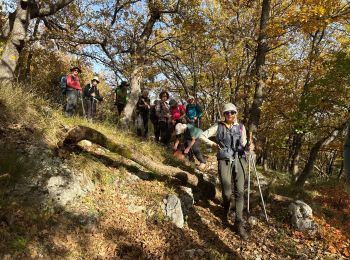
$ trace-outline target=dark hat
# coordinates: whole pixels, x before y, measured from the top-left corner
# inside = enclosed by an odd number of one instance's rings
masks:
[[[120,85],[120,87],[129,86],[131,85],[126,81],[122,81]]]
[[[160,92],[159,96],[160,100],[164,94],[167,95],[167,99],[169,99],[170,96],[168,92],[164,90]]]
[[[74,67],[71,67],[70,71],[72,72],[73,70],[77,69],[80,74],[82,72],[80,68],[81,67],[76,66],[72,66]]]

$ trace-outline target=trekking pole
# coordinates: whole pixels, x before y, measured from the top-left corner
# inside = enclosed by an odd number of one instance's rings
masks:
[[[248,215],[250,212],[250,187],[251,171],[252,157],[252,153],[253,152],[249,151],[248,156],[248,186],[247,203],[247,209]],[[249,137],[249,144],[252,144],[252,132],[250,132]]]
[[[248,156],[248,187],[247,202],[247,211],[249,215],[250,212],[250,182],[251,166],[251,153],[249,153]]]
[[[80,97],[81,101],[81,102],[83,113],[84,118],[86,118],[86,115],[84,106],[82,94],[79,92]]]
[[[257,180],[259,190],[262,203],[263,207],[266,220],[267,224],[268,222],[268,217],[266,211],[266,209],[262,193],[260,182],[256,168],[256,166],[255,162],[253,158],[253,156],[251,153],[252,163],[253,169],[255,173]]]

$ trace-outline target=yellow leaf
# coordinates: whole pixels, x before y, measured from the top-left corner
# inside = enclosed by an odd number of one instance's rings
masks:
[[[9,59],[15,60],[18,58],[14,55],[13,55],[9,57],[11,58]]]

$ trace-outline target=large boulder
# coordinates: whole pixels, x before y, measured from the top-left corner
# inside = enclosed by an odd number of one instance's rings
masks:
[[[298,200],[290,204],[288,210],[291,217],[291,224],[297,229],[301,231],[305,231],[310,234],[312,235],[317,233],[318,231],[318,226],[314,221],[311,207],[303,201]]]
[[[184,220],[182,208],[180,199],[174,194],[169,194],[163,201],[162,208],[164,213],[177,227],[182,228],[184,225]]]

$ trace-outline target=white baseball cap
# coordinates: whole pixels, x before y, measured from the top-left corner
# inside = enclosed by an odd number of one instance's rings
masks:
[[[233,111],[237,112],[237,109],[235,105],[231,103],[228,103],[224,105],[223,109],[223,113],[227,112],[228,111]]]
[[[177,125],[176,123],[175,130],[176,135],[180,135],[184,133],[186,131],[187,127],[187,126],[186,124],[178,123]]]

